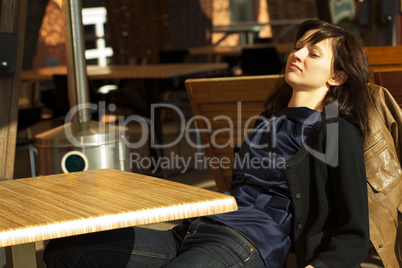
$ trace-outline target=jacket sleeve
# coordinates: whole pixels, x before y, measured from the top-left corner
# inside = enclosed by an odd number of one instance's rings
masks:
[[[334,218],[334,223],[327,237],[317,249],[319,252],[311,263],[315,268],[324,267],[358,267],[359,265],[367,255],[369,247],[369,229],[368,208],[366,178],[363,153],[363,147],[361,135],[354,126],[340,119],[338,127],[339,134],[336,149],[338,149],[338,164],[333,166],[327,164],[328,170],[328,178],[327,183],[328,195],[333,196],[328,200],[333,200],[334,204],[332,213],[337,214]]]

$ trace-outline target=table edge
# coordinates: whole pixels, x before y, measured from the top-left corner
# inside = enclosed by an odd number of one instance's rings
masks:
[[[0,247],[10,246],[70,236],[90,233],[153,223],[176,220],[187,218],[196,217],[214,214],[224,213],[237,210],[237,204],[233,196],[228,196],[212,200],[183,204],[176,206],[161,207],[152,209],[129,212],[124,212],[120,214],[106,215],[91,218],[79,219],[68,222],[60,222],[47,225],[29,227],[22,229],[0,232]]]

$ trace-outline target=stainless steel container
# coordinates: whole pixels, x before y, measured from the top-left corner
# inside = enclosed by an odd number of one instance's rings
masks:
[[[72,122],[35,136],[35,145],[38,150],[38,171],[39,175],[46,175],[106,168],[111,168],[129,171],[129,151],[125,144],[128,138],[126,128],[118,126],[91,121],[90,117],[89,108],[79,109],[75,117],[66,117],[67,122]],[[66,12],[67,38],[66,46],[68,56],[67,58],[68,82],[70,106],[72,110],[83,105],[90,103],[89,98],[85,56],[85,52],[83,33],[81,0],[65,0],[63,7]]]
[[[89,122],[76,124],[72,123],[66,124],[40,134],[35,137],[35,145],[38,150],[38,175],[46,175],[64,173],[97,169],[110,168],[129,171],[129,149],[125,144],[128,139],[126,127],[104,124],[93,121]]]

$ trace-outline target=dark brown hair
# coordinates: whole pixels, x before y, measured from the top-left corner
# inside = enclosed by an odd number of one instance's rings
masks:
[[[315,20],[310,20],[302,23],[299,28],[296,37],[295,44],[308,30],[317,30],[307,41],[314,44],[326,39],[331,39],[333,54],[333,69],[334,73],[343,72],[347,75],[347,79],[342,85],[336,86],[330,86],[327,94],[323,100],[323,107],[331,103],[338,102],[339,116],[358,126],[363,135],[367,132],[368,126],[368,120],[365,102],[362,101],[367,93],[366,87],[368,82],[369,74],[369,65],[366,55],[358,37],[351,33],[339,27],[323,21]],[[292,95],[292,89],[285,81],[285,77],[281,76],[276,87],[273,92],[267,99],[265,103],[266,115],[272,116],[285,108],[288,104]]]

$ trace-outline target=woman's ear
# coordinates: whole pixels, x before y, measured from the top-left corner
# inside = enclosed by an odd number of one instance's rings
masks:
[[[348,76],[342,71],[341,71],[337,73],[332,77],[328,80],[329,85],[333,86],[337,86],[341,85],[347,80]]]

